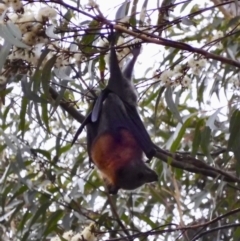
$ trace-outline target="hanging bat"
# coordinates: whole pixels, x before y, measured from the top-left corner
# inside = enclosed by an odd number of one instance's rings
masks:
[[[158,180],[157,174],[146,165],[143,160],[143,152],[148,158],[152,158],[155,152],[154,146],[142,122],[137,110],[137,93],[132,82],[132,71],[137,58],[140,52],[140,48],[134,48],[132,51],[133,57],[126,66],[123,72],[121,72],[118,62],[115,50],[112,43],[110,54],[110,78],[108,84],[97,99],[92,110],[82,124],[75,136],[73,142],[74,143],[86,124],[87,128],[87,147],[90,160],[97,166],[104,180],[110,194],[116,194],[120,188],[128,190],[132,190],[137,188],[146,183],[154,182]]]

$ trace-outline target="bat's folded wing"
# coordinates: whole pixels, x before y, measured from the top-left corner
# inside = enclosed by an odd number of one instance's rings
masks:
[[[100,128],[104,129],[103,124],[106,125],[105,129],[112,129],[112,131],[117,131],[118,128],[125,128],[129,130],[133,135],[141,147],[146,156],[151,159],[155,153],[154,145],[141,119],[135,106],[133,106],[124,101],[117,95],[113,93],[109,93],[104,103],[101,117],[101,121]]]

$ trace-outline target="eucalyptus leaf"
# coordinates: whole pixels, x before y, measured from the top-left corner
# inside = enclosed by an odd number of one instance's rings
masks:
[[[22,33],[17,25],[16,26],[13,22],[9,21],[8,21],[6,25],[7,25],[8,29],[12,34],[12,35],[18,39],[19,40],[23,39],[22,38]]]
[[[5,40],[2,47],[1,46],[0,55],[0,71],[1,71],[4,65],[9,54],[10,50],[12,46],[13,45],[9,42]]]
[[[56,26],[55,25],[51,25],[49,26],[48,26],[45,32],[48,37],[54,39],[60,39],[60,38],[56,33],[55,35]]]
[[[206,126],[209,126],[212,130],[216,130],[219,129],[215,124],[216,119],[217,121],[218,115],[222,109],[222,108],[223,107],[219,108],[214,112],[214,114],[209,117],[206,123]]]
[[[21,41],[16,38],[15,37],[10,31],[7,26],[3,25],[0,25],[0,36],[4,38],[5,40],[14,45],[17,47],[22,48],[30,49],[30,47]]]
[[[116,13],[115,18],[115,20],[120,20],[127,16],[127,13],[129,1],[127,0],[119,7],[119,8]]]
[[[182,123],[182,119],[178,110],[178,109],[173,100],[173,95],[171,87],[167,87],[165,94],[165,99],[167,103],[168,108],[169,108],[173,115],[178,121]]]

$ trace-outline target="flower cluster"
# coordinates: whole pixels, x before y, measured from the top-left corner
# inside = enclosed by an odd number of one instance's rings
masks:
[[[233,86],[233,89],[238,90],[240,89],[240,80],[239,76],[234,76],[229,79],[229,84],[230,82]]]
[[[159,78],[159,79],[164,86],[172,86],[176,87],[176,86],[180,85],[185,88],[189,87],[191,84],[191,80],[188,76],[184,75],[184,77],[182,72],[182,66],[180,65],[176,65],[173,70],[167,70],[162,72]]]
[[[23,12],[23,4],[21,0],[3,0],[3,1],[8,9],[8,7],[14,8],[12,9],[16,12]]]
[[[66,239],[68,241],[96,241],[97,239],[96,235],[95,233],[97,228],[95,223],[91,222],[89,226],[85,227],[85,229],[80,233],[73,234],[75,233],[71,230],[67,232],[65,232],[62,236],[60,239],[60,237],[57,236],[50,239],[52,240],[49,241],[59,241],[63,240],[61,239],[62,238]]]
[[[193,75],[199,75],[200,73],[207,63],[205,59],[202,58],[197,60],[198,59],[191,58],[191,60],[190,58],[185,66],[184,64],[184,69],[182,65],[176,65],[173,70],[166,70],[164,71],[160,74],[157,73],[155,74],[164,86],[172,86],[176,87],[176,86],[180,85],[184,88],[189,88],[191,85],[191,79],[186,75],[185,71],[188,67],[192,74]]]
[[[197,60],[193,58],[192,58],[188,60],[188,65],[190,68],[193,75],[198,75],[200,74],[202,70],[205,66],[207,62],[206,59],[200,58],[202,59]]]
[[[0,85],[5,85],[13,71],[9,71],[12,65],[16,68],[15,74],[21,73],[22,74],[32,74],[32,72],[37,66],[44,45],[48,45],[49,52],[42,62],[40,68],[43,68],[48,60],[55,56],[56,56],[56,60],[55,67],[58,68],[64,67],[72,63],[78,64],[86,61],[86,57],[82,54],[78,52],[72,52],[67,48],[60,47],[60,41],[55,41],[58,37],[54,32],[57,22],[57,11],[53,8],[49,6],[44,6],[38,9],[37,12],[34,12],[26,6],[23,6],[21,0],[4,0],[4,3],[0,3],[0,14],[3,14],[4,21],[0,22],[7,30],[9,26],[13,28],[17,40],[20,44],[16,46],[15,45],[10,49],[10,53],[0,75]]]
[[[217,31],[217,33],[213,36],[211,40],[214,41],[216,40],[216,44],[215,45],[218,49],[222,49],[223,47],[223,46],[220,40],[218,40],[224,37],[224,33],[221,31]]]
[[[91,7],[89,8],[98,8],[98,5],[95,0],[88,0],[88,2],[85,7],[87,8]]]
[[[7,80],[13,72],[6,69],[12,66],[19,69],[14,73],[25,73],[25,74],[38,64],[38,60],[41,53],[39,50],[44,43],[45,44],[49,43],[50,39],[46,34],[46,30],[49,25],[53,25],[55,20],[57,16],[57,12],[54,8],[47,6],[40,8],[36,13],[24,6],[21,0],[3,0],[3,3],[0,3],[0,12],[4,21],[1,22],[3,28],[10,29],[14,33],[14,37],[17,38],[15,42],[19,42],[18,46],[14,46],[10,49],[10,53],[0,75],[1,76],[0,85],[6,84]],[[50,57],[50,56],[42,63],[44,64]],[[40,47],[37,47],[40,43]]]

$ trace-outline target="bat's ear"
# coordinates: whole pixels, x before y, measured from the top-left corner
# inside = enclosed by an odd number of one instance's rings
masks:
[[[153,182],[158,181],[158,176],[155,171],[154,171],[148,167],[145,167],[138,175],[142,176],[143,178],[144,183],[149,183]]]
[[[132,74],[134,67],[136,61],[138,56],[139,56],[141,49],[141,44],[139,43],[135,45],[134,45],[131,51],[131,52],[133,56],[131,60],[127,63],[123,71],[123,75],[126,79],[131,80],[132,76]]]

